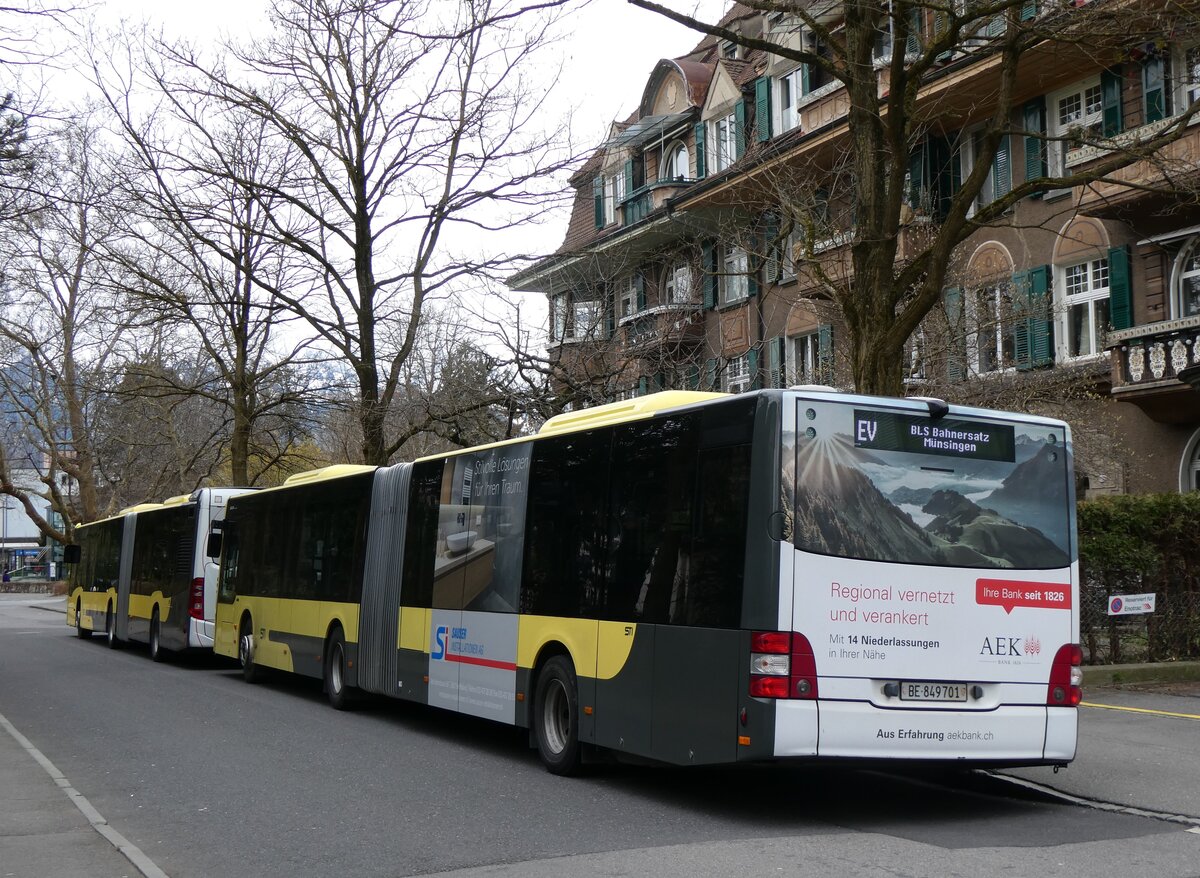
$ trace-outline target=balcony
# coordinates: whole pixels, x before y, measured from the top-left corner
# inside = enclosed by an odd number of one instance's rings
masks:
[[[1200,417],[1200,394],[1179,377],[1184,370],[1200,365],[1200,316],[1156,323],[1109,333],[1107,340],[1113,352],[1113,397],[1139,405],[1154,420],[1164,423],[1186,423]]]
[[[1178,139],[1160,150],[1153,161],[1137,161],[1080,190],[1079,211],[1084,214],[1105,218],[1118,218],[1133,210],[1140,212],[1166,210],[1171,203],[1187,195],[1196,177],[1195,157],[1200,148],[1200,125],[1195,122]],[[1170,118],[1125,133],[1116,139],[1119,146],[1129,141],[1146,139],[1155,135],[1175,121]],[[1108,151],[1095,147],[1087,147],[1068,163],[1074,165],[1106,155]]]
[[[663,207],[668,199],[678,194],[696,181],[685,178],[676,178],[668,180],[659,180],[648,183],[630,192],[620,204],[622,226],[634,225],[655,211]]]
[[[640,357],[651,356],[657,352],[669,352],[684,344],[700,341],[704,338],[705,324],[702,306],[697,303],[681,303],[656,306],[637,313],[620,321],[618,333],[625,355],[629,357]]]

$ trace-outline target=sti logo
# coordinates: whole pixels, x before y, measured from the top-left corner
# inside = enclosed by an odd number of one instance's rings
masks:
[[[446,626],[439,626],[435,629],[434,638],[434,646],[431,652],[431,660],[445,660],[450,640],[457,640],[461,641],[467,639],[467,629],[463,627],[450,628]]]

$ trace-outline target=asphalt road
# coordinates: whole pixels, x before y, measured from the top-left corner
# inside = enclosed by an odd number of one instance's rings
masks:
[[[154,665],[140,648],[115,651],[75,638],[60,615],[11,598],[0,602],[0,713],[51,760],[106,819],[170,876],[393,876],[446,873],[495,876],[630,875],[1058,875],[1195,875],[1200,872],[1200,834],[1162,820],[1067,805],[983,775],[907,775],[847,769],[776,766],[714,770],[602,765],[584,779],[559,779],[544,772],[520,731],[416,706],[383,702],[346,714],[327,707],[318,684],[279,677],[251,687],[235,669],[213,659]]]

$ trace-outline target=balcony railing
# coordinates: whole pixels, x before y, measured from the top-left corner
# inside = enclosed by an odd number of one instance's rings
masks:
[[[657,306],[627,317],[620,322],[619,330],[626,355],[643,355],[655,349],[666,348],[702,339],[704,335],[704,323],[702,306],[698,303],[678,303]]]
[[[657,180],[646,184],[628,193],[621,203],[621,221],[623,226],[635,224],[665,204],[668,199],[682,191],[696,181],[685,178],[675,178],[666,180]]]
[[[1130,329],[1109,333],[1108,342],[1114,353],[1113,364],[1113,392],[1126,389],[1174,386],[1179,382],[1178,374],[1190,366],[1200,365],[1200,316],[1134,327]]]

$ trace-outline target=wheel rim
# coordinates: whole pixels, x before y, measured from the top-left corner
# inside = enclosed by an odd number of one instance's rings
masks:
[[[114,640],[115,635],[112,612],[110,610],[106,612],[105,623],[105,633],[107,638],[110,642]]]
[[[334,645],[331,649],[329,682],[331,694],[338,695],[342,690],[343,686],[342,647],[340,643]]]
[[[77,604],[75,616],[75,624],[77,629],[82,629],[81,620],[81,607]]]
[[[252,636],[248,631],[244,631],[239,640],[239,659],[243,667],[248,666],[251,660],[252,650]]]
[[[152,656],[157,656],[159,649],[159,624],[156,617],[152,623],[151,627],[149,648]]]
[[[570,718],[569,701],[565,688],[561,680],[554,679],[547,685],[542,719],[544,738],[550,750],[556,754],[563,752],[566,748],[569,739],[571,716]]]

